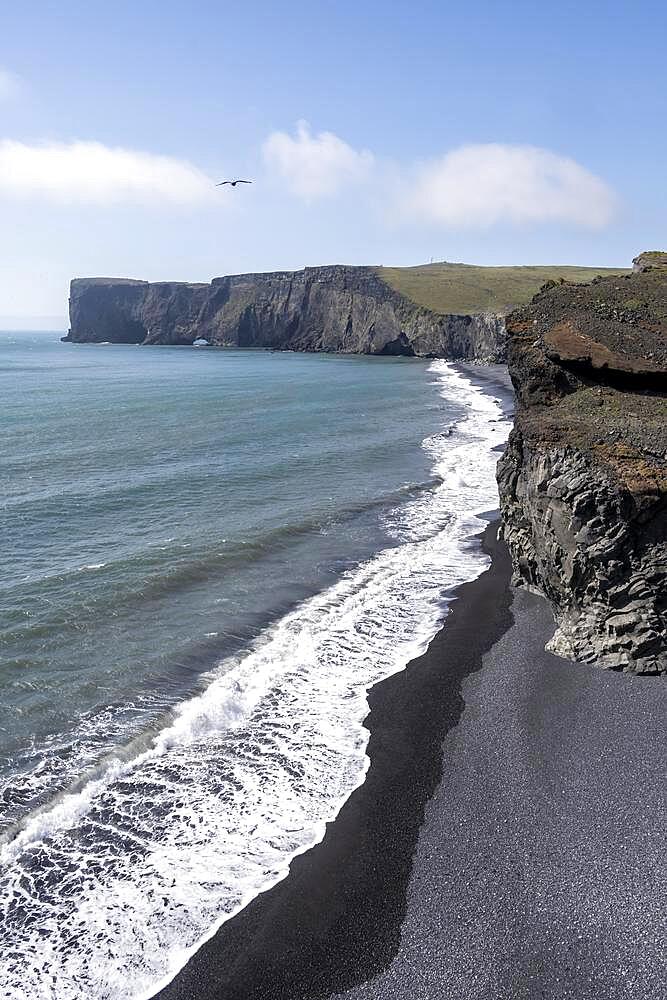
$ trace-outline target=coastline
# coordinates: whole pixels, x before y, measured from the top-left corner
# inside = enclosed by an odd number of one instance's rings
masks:
[[[664,737],[667,691],[661,677],[622,674],[562,659],[543,650],[554,629],[550,608],[542,598],[520,589],[512,592],[512,625],[484,658],[483,669],[464,677],[462,692],[467,706],[458,726],[450,730],[443,744],[444,768],[442,781],[428,804],[414,859],[399,950],[391,965],[375,979],[336,996],[338,1000],[540,1000],[663,1000],[666,974],[664,897],[667,887],[664,840],[664,773],[667,766],[667,748]]]
[[[367,750],[371,763],[365,782],[352,793],[318,845],[292,860],[289,875],[225,923],[165,988],[155,995],[162,1000],[184,1000],[189,997],[258,1000],[317,1000],[366,981],[386,968],[398,950],[413,857],[428,800],[438,786],[442,772],[441,744],[447,732],[457,725],[464,707],[461,691],[463,677],[482,666],[482,657],[511,625],[508,554],[496,537],[497,521],[486,528],[482,544],[493,563],[478,578],[459,587],[448,617],[424,654],[371,689],[366,724],[371,734]]]
[[[664,852],[662,847],[660,776],[667,764],[662,733],[667,694],[659,678],[621,675],[561,659],[543,650],[554,628],[549,606],[542,598],[510,587],[510,562],[505,545],[496,540],[497,521],[486,528],[483,543],[493,562],[477,579],[461,586],[445,623],[426,651],[403,671],[380,682],[369,692],[369,773],[328,827],[322,842],[293,860],[288,876],[223,925],[158,996],[162,1000],[370,1000],[489,1000],[600,1000],[661,1000],[664,965]]]
[[[388,526],[400,543],[380,548],[375,559],[352,566],[310,602],[299,602],[293,615],[267,636],[245,688],[239,689],[232,671],[221,672],[224,679],[187,702],[144,752],[105,769],[97,780],[74,790],[62,809],[36,814],[13,841],[7,882],[24,869],[37,877],[47,871],[51,843],[57,843],[81,878],[82,898],[87,899],[85,872],[96,864],[99,845],[107,892],[97,903],[111,934],[70,938],[76,911],[57,885],[39,887],[33,898],[38,918],[7,927],[9,948],[18,957],[6,971],[11,987],[39,993],[38,947],[22,946],[47,925],[53,939],[65,945],[58,949],[60,987],[149,997],[160,989],[222,924],[254,896],[287,876],[289,860],[320,840],[354,787],[364,780],[369,761],[365,751],[370,732],[364,728],[369,687],[422,653],[442,621],[455,587],[487,567],[478,540],[487,518],[472,512],[496,507],[493,449],[507,434],[498,403],[447,362],[400,366],[411,396],[418,387],[417,406],[427,436],[409,428],[410,454],[432,466],[433,478],[390,512]],[[296,682],[272,685],[271,718],[278,720],[278,738],[263,757],[262,729],[239,735],[241,774],[247,761],[249,795],[237,794],[238,813],[225,805],[225,762],[234,757],[219,747],[216,726],[208,740],[210,712],[250,714],[274,664],[287,675],[294,665]],[[104,838],[116,826],[96,825],[84,864],[80,866],[79,828],[89,826],[88,816],[122,815],[129,801],[141,803],[141,837],[111,851]],[[313,625],[322,633],[324,656],[314,657],[315,675],[310,677],[311,654],[293,641],[294,630]],[[166,768],[179,798],[170,800],[150,779]],[[264,774],[258,809],[247,809],[254,793],[252,777]],[[301,823],[299,796],[317,823]],[[200,823],[180,825],[184,804]],[[131,909],[124,904],[128,887],[136,888],[136,903]],[[397,435],[391,434],[388,453],[396,460]],[[127,830],[133,835],[134,806],[129,804]],[[458,407],[449,420],[449,386]],[[401,463],[401,477],[421,486],[422,478],[408,476]],[[399,384],[390,365],[384,365],[392,385]],[[137,980],[126,979],[127,968],[137,969]],[[253,842],[258,816],[265,822]],[[31,843],[45,844],[36,858]],[[432,532],[440,522],[452,530]],[[446,430],[431,435],[431,423]],[[400,408],[402,423],[411,411]],[[233,897],[239,884],[248,890]],[[423,393],[424,378],[432,389]],[[338,767],[341,757],[352,764]],[[240,674],[249,665],[237,663]]]

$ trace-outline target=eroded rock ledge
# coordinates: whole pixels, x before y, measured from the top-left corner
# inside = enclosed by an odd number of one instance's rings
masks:
[[[70,329],[67,341],[188,345],[200,338],[215,346],[224,346],[437,357],[501,362],[505,357],[505,318],[496,314],[442,315],[415,304],[382,281],[373,267],[309,267],[302,271],[249,274],[215,278],[210,284],[160,283],[108,278],[74,279],[70,286]]]
[[[557,627],[549,648],[574,659],[628,672],[663,673],[667,670],[667,273],[655,255],[641,255],[651,263],[628,276],[597,279],[589,285],[553,284],[544,288],[531,303],[507,317],[509,366],[517,397],[516,422],[498,471],[504,533],[513,557],[516,581],[542,592],[552,603]]]

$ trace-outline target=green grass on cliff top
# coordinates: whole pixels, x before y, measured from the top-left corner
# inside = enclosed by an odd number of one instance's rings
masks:
[[[378,267],[378,275],[393,288],[418,304],[442,314],[467,314],[483,312],[504,313],[515,307],[528,302],[547,280],[563,278],[568,281],[582,283],[588,282],[598,275],[615,275],[632,273],[627,269],[595,268],[568,266],[525,266],[487,267],[442,262],[412,267]]]

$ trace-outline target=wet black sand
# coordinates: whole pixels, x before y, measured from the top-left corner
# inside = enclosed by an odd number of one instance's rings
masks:
[[[289,877],[258,898],[231,920],[197,953],[176,980],[159,994],[161,1000],[223,998],[227,1000],[289,1000],[322,998],[363,981],[384,969],[397,952],[412,861],[426,804],[437,787],[442,771],[442,742],[447,731],[459,721],[463,705],[460,692],[462,677],[481,665],[481,657],[509,625],[508,556],[487,531],[488,543],[497,552],[492,568],[475,581],[462,587],[444,628],[433,641],[425,655],[372,689],[369,699],[371,711],[366,723],[371,733],[368,751],[372,764],[364,784],[353,793],[319,845],[293,861]]]
[[[665,801],[667,686],[660,677],[629,677],[566,661],[544,652],[544,641],[554,632],[550,612],[543,599],[516,591],[512,602],[513,625],[485,658],[483,669],[463,681],[466,713],[445,739],[443,780],[428,805],[414,862],[399,952],[387,970],[370,983],[340,993],[340,1000],[659,1000],[667,998]]]
[[[370,696],[370,769],[365,783],[349,799],[320,845],[293,861],[289,876],[224,925],[159,996],[164,1000],[318,1000],[336,995],[351,1000],[507,1000],[518,998],[663,999],[665,920],[659,916],[665,885],[661,790],[665,767],[663,724],[667,689],[659,678],[630,678],[568,663],[543,652],[552,628],[549,611],[541,599],[510,590],[508,556],[489,528],[484,543],[493,556],[492,569],[462,588],[446,623],[423,656],[373,689]]]

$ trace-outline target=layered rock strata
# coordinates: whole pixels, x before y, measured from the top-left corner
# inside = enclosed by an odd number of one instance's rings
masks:
[[[509,367],[517,398],[517,419],[498,470],[504,535],[512,553],[516,581],[542,592],[552,603],[557,627],[549,648],[570,658],[628,672],[655,673],[667,672],[667,270],[658,265],[645,267],[626,277],[603,278],[582,286],[550,283],[527,305],[507,317]]]

